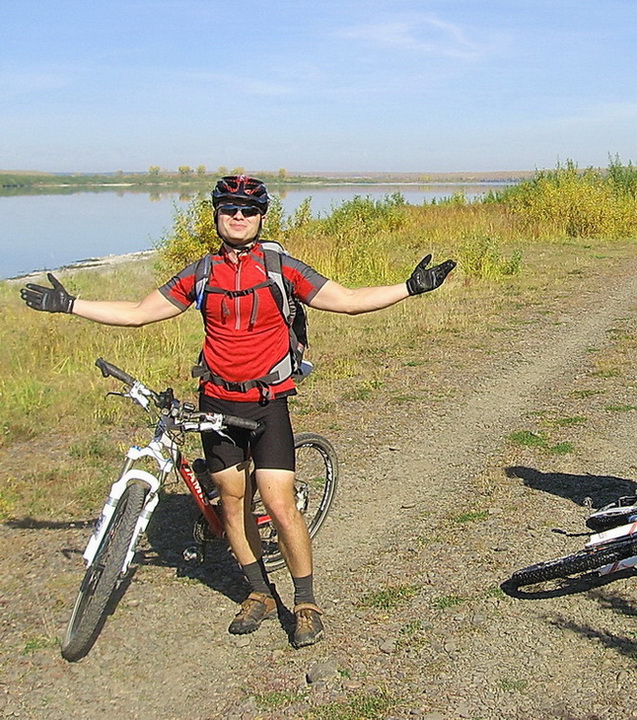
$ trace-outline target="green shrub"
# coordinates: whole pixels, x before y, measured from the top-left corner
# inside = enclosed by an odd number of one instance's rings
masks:
[[[637,229],[637,206],[635,195],[631,192],[637,185],[632,167],[626,168],[616,164],[606,173],[590,168],[581,172],[571,160],[564,166],[558,166],[555,170],[538,172],[532,179],[510,188],[500,194],[500,200],[514,213],[522,217],[537,237],[598,237],[619,238],[631,236]]]
[[[459,251],[460,266],[468,277],[479,279],[495,280],[502,277],[518,274],[521,269],[522,257],[520,250],[515,250],[508,258],[503,255],[500,241],[491,236],[476,234],[471,234],[465,237]]]

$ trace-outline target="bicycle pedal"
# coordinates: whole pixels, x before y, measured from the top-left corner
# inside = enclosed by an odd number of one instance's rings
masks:
[[[203,562],[203,552],[196,546],[190,546],[183,550],[182,554],[185,561],[189,563],[193,563],[200,564]]]

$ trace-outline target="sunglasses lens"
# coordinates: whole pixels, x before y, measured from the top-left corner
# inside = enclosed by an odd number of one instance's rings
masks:
[[[257,208],[246,206],[223,205],[219,207],[219,212],[228,215],[233,216],[240,211],[244,217],[253,217],[260,214],[259,208]]]

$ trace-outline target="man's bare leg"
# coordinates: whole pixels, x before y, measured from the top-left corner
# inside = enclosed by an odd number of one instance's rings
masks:
[[[224,519],[225,531],[231,548],[237,560],[241,565],[252,591],[229,626],[229,632],[233,634],[245,634],[257,630],[263,620],[276,616],[276,602],[272,596],[270,584],[261,557],[261,542],[257,527],[252,514],[252,490],[246,462],[213,474],[213,479],[219,491]]]

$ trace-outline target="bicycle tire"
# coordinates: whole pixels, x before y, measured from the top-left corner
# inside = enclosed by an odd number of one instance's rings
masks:
[[[637,555],[637,538],[633,536],[628,536],[604,543],[587,547],[570,555],[534,564],[513,573],[510,580],[513,585],[517,587],[535,584],[557,579],[565,579],[572,576],[596,570],[606,565]]]
[[[595,532],[602,532],[630,522],[629,517],[637,515],[637,496],[625,496],[612,503],[606,505],[590,515],[586,521],[586,526]]]
[[[601,515],[594,515],[586,519],[586,527],[596,533],[600,533],[628,523],[630,522],[628,518],[637,514],[634,507],[631,510],[624,513],[618,512],[617,514]]]
[[[301,511],[306,521],[310,538],[314,537],[321,527],[332,505],[338,484],[338,461],[334,447],[324,436],[310,432],[295,434],[296,475],[295,486],[298,501],[302,506]],[[271,572],[284,566],[285,562],[280,551],[274,526],[270,523],[260,529],[263,548],[263,558],[266,568]],[[264,509],[259,510],[260,501],[257,494],[257,514]]]
[[[134,482],[127,487],[117,504],[105,535],[92,563],[87,569],[80,587],[61,648],[61,654],[67,661],[77,661],[86,655],[92,647],[100,632],[102,619],[108,603],[119,582],[122,568],[140,514],[144,504],[147,488]]]

